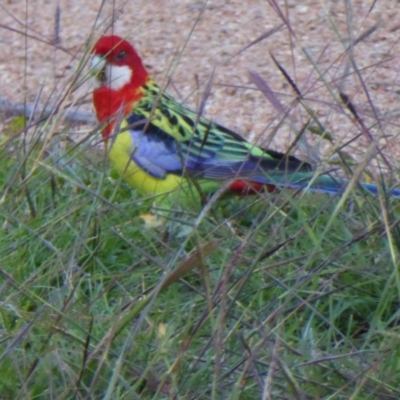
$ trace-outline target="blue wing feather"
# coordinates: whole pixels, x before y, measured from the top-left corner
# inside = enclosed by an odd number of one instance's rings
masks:
[[[303,171],[310,171],[311,167],[307,163],[303,163],[293,157],[275,152],[265,151],[269,158],[254,157],[247,149],[242,150],[241,160],[231,160],[221,157],[225,153],[219,151],[224,147],[224,140],[211,129],[208,134],[207,141],[212,141],[213,147],[202,147],[201,138],[194,134],[191,139],[184,141],[177,141],[172,137],[140,115],[132,113],[127,120],[134,145],[132,152],[132,160],[154,178],[164,179],[167,174],[174,174],[182,176],[185,171],[191,177],[221,180],[236,178],[245,178],[261,183],[271,183],[266,174],[271,171],[275,173],[287,175],[288,172]],[[219,130],[224,129],[227,134],[228,129],[218,126],[214,126]]]
[[[183,166],[181,158],[176,148],[176,144],[173,138],[165,133],[159,128],[150,124],[149,129],[144,132],[146,121],[143,117],[135,114],[131,114],[127,121],[132,128],[130,130],[134,146],[132,150],[132,158],[135,163],[153,177],[163,179],[169,173],[180,175],[183,173]]]

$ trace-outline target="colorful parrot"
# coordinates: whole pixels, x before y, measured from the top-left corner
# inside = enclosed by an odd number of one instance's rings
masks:
[[[127,181],[131,186],[143,194],[158,195],[176,190],[191,181],[205,193],[214,192],[223,184],[233,193],[246,194],[265,190],[272,191],[277,187],[291,188],[332,194],[344,191],[349,181],[336,179],[328,174],[317,175],[309,164],[294,157],[258,147],[246,141],[243,137],[219,124],[200,116],[177,102],[153,81],[144,67],[140,57],[129,42],[116,35],[102,36],[93,48],[92,67],[91,72],[95,78],[95,88],[93,92],[93,101],[98,121],[102,124],[102,136],[111,142],[109,154],[110,159],[115,168]],[[379,192],[375,185],[362,183],[357,186],[375,194]],[[391,196],[400,197],[400,190],[391,190]]]

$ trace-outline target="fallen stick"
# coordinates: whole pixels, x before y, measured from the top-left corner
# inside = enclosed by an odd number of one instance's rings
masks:
[[[8,100],[4,98],[0,97],[0,112],[4,112],[8,116],[24,116],[28,118],[34,115],[41,118],[45,118],[51,115],[54,111],[54,107],[49,106],[44,108],[40,108],[40,106],[29,104],[13,103]],[[66,121],[74,123],[96,123],[97,121],[95,116],[93,112],[87,111],[78,110],[77,108],[70,108],[64,110],[61,115]]]

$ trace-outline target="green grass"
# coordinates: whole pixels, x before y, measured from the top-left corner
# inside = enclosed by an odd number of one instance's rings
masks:
[[[20,119],[14,119],[0,135],[0,399],[10,399],[320,399],[387,400],[400,398],[400,308],[399,233],[400,200],[350,193],[342,197],[284,191],[245,198],[212,199],[209,208],[179,208],[168,215],[166,224],[156,229],[147,228],[140,216],[150,210],[153,201],[143,199],[112,173],[102,151],[94,151],[90,141],[76,139],[69,126],[54,136],[56,118],[24,129]],[[310,153],[317,153],[323,137],[333,142],[328,162],[335,160],[346,174],[345,160],[356,171],[359,158],[358,145],[351,142],[357,134],[382,139],[389,149],[396,142],[396,127],[386,110],[374,110],[374,103],[355,99],[356,111],[343,95],[357,93],[343,83],[348,71],[335,73],[342,60],[328,66],[303,51],[316,77],[295,87],[294,75],[281,77],[296,95],[292,102],[278,99],[262,77],[252,71],[253,84],[293,129],[317,136]],[[374,65],[358,70],[354,62],[348,77],[361,88],[386,59],[384,54]],[[347,38],[354,29],[353,46],[365,30],[352,26],[348,17],[349,34],[338,35],[346,62],[355,61]],[[345,127],[350,147],[334,141],[343,133],[333,120],[347,115],[354,132]],[[318,87],[325,87],[331,95],[331,104],[319,103]],[[289,33],[294,29],[284,11],[280,13]],[[303,50],[299,34],[287,37]],[[327,105],[327,114],[314,112],[314,106]],[[282,73],[291,67],[278,64],[279,53],[275,61]],[[302,136],[294,147],[305,147]],[[292,124],[292,116],[298,112],[301,117]],[[328,12],[326,21],[335,23]],[[345,92],[338,96],[331,88]]]
[[[64,146],[52,148],[52,140],[44,147],[33,139],[41,135],[39,126],[30,129],[31,141],[25,142],[18,137],[1,145],[0,164],[1,205],[0,212],[0,392],[4,398],[110,398],[255,399],[267,394],[276,399],[394,399],[400,397],[400,344],[399,325],[400,285],[398,267],[398,200],[388,201],[384,207],[388,223],[384,222],[382,205],[372,196],[351,194],[348,199],[289,191],[245,198],[223,198],[198,220],[199,212],[184,210],[175,213],[166,226],[148,230],[139,216],[151,206],[151,201],[143,201],[121,181],[109,177],[109,165],[85,144],[74,147],[64,141],[70,131],[61,132],[58,139]]]

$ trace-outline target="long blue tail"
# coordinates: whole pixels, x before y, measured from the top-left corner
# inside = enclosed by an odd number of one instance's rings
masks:
[[[277,186],[286,187],[296,189],[302,189],[314,192],[332,194],[330,195],[341,193],[345,191],[350,181],[337,179],[329,175],[321,175],[316,177],[310,172],[298,172],[292,174],[272,175],[267,178],[268,182],[263,182],[269,184],[273,184]],[[354,187],[354,192],[361,192],[365,190],[374,195],[378,195],[379,191],[378,187],[374,184],[362,183],[357,183]],[[396,198],[400,198],[400,189],[393,189],[389,190],[383,190],[391,197]]]

